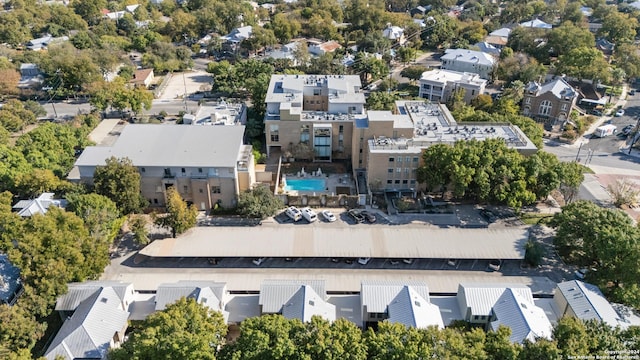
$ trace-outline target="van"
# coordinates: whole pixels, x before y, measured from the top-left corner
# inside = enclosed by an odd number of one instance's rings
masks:
[[[301,210],[302,216],[305,219],[310,223],[315,222],[317,219],[317,214],[312,210],[308,207],[306,207]]]
[[[300,210],[293,206],[287,208],[285,212],[287,216],[293,220],[295,222],[301,220],[302,216]]]

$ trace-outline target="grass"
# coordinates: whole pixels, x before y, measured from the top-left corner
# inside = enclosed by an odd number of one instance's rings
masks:
[[[535,225],[545,223],[550,219],[553,215],[542,213],[525,213],[520,216],[520,220],[524,222],[525,224],[530,225]]]

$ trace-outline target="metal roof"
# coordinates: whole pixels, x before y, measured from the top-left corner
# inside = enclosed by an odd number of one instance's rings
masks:
[[[388,306],[389,321],[403,324],[408,327],[423,328],[434,325],[441,329],[445,328],[439,307],[431,303],[423,297],[411,286],[404,286],[398,294]]]
[[[304,322],[309,322],[313,316],[319,316],[331,322],[335,321],[336,317],[336,306],[327,302],[324,297],[320,297],[310,285],[302,285],[286,303],[282,307],[282,314],[285,318],[292,319],[298,319]]]
[[[387,311],[387,307],[398,295],[406,286],[411,286],[415,292],[428,302],[429,300],[429,290],[426,283],[418,281],[362,281],[361,286],[361,302],[363,309],[365,306],[368,313],[384,313]]]
[[[565,97],[573,98],[577,96],[577,91],[561,77],[555,79],[541,85],[540,90],[540,94],[551,92],[555,97],[560,98],[567,98]]]
[[[52,360],[60,356],[64,359],[89,358],[101,359],[105,357],[115,333],[126,330],[128,313],[122,309],[120,299],[113,288],[107,287],[81,302],[71,318],[64,323],[52,342],[45,354],[45,358]]]
[[[440,228],[420,226],[397,226],[375,225],[364,227],[340,227],[327,224],[321,227],[309,226],[285,226],[278,224],[264,224],[258,228],[246,227],[194,227],[177,238],[168,238],[154,241],[139,252],[150,257],[362,257],[387,258],[520,259],[524,258],[524,246],[528,238],[528,227],[522,227],[473,229],[469,228]]]
[[[71,283],[67,285],[68,290],[66,294],[60,296],[57,300],[55,310],[58,311],[74,311],[83,301],[106,288],[112,288],[122,303],[129,297],[134,295],[133,284],[119,281],[89,281],[81,283]]]
[[[532,302],[523,297],[520,293],[508,288],[502,294],[493,307],[493,313],[497,319],[491,322],[491,328],[496,331],[501,324],[511,329],[511,335],[510,340],[515,343],[522,343],[525,339],[535,343],[537,338],[542,338],[551,339],[552,331],[552,326],[543,309],[537,306]]]
[[[325,283],[324,280],[279,280],[269,279],[263,281],[260,288],[260,292],[259,303],[262,307],[262,313],[280,313],[283,307],[302,286],[309,285],[322,300],[326,299]]]
[[[163,167],[235,167],[243,141],[245,127],[240,125],[234,126],[205,126],[141,124],[132,124],[124,127],[121,134],[113,146],[95,146],[87,147],[76,161],[76,166],[96,166],[105,164],[105,160],[111,157],[122,158],[129,158],[136,167],[154,166]]]
[[[0,253],[0,303],[6,303],[13,304],[16,298],[16,296],[21,286],[20,270],[9,261],[7,255]]]
[[[224,310],[224,303],[226,292],[226,283],[203,281],[181,281],[174,283],[164,283],[159,285],[156,294],[155,303],[155,311],[165,310],[166,306],[175,302],[183,297],[188,298],[193,298],[198,302],[206,305],[212,309],[218,311]]]
[[[594,319],[602,321],[613,327],[621,325],[620,317],[610,303],[606,299],[597,286],[577,280],[573,280],[565,282],[559,283],[557,288],[564,297],[576,316],[582,320],[587,320]]]
[[[528,286],[519,284],[478,284],[474,283],[470,284],[461,283],[458,287],[458,302],[460,306],[460,311],[463,316],[467,313],[467,309],[471,310],[470,316],[489,316],[494,305],[502,295],[507,288],[510,288],[533,304],[533,298],[531,290]]]
[[[478,51],[471,50],[465,49],[446,49],[444,54],[441,58],[441,60],[454,60],[458,62],[467,63],[479,64],[487,66],[493,66],[495,60],[492,56],[482,52]]]

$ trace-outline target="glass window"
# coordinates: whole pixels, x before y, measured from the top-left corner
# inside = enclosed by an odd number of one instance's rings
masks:
[[[546,116],[550,115],[552,107],[552,103],[548,100],[544,100],[540,105],[539,110],[539,114],[542,115]]]
[[[390,184],[388,185],[392,184],[392,180],[387,180],[387,184]]]
[[[396,184],[400,184],[400,180],[395,180],[394,183]]]
[[[402,180],[402,184],[405,184],[405,186],[408,182],[408,180]]]
[[[419,162],[419,158],[418,157],[414,157],[413,159],[413,163],[416,164]]]
[[[389,157],[389,162],[393,162],[396,160],[392,157]]]
[[[221,192],[221,187],[219,186],[212,186],[211,189],[211,193],[216,194],[220,194]]]
[[[310,139],[310,128],[308,124],[303,124],[305,125],[301,125],[300,136],[300,142],[303,143],[308,144]]]
[[[402,171],[402,168],[396,168],[396,172],[399,173],[403,172]]]
[[[388,173],[391,173],[389,174],[393,173],[393,168],[389,168],[388,171]]]
[[[146,171],[146,170],[143,166],[141,169],[142,174],[143,173],[147,172]]]
[[[272,142],[279,142],[279,125],[271,124],[270,127],[270,138]]]
[[[183,192],[188,192],[188,186],[184,185],[186,186],[183,186]]]
[[[202,168],[198,168],[198,172],[201,173],[203,172],[203,169]]]

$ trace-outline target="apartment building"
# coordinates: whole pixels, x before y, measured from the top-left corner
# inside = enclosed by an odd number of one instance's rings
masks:
[[[365,97],[362,91],[360,78],[356,75],[272,75],[266,97],[265,133],[268,157],[274,151],[280,153],[292,152],[293,157],[303,156],[294,152],[302,144],[312,150],[308,160],[329,162],[335,159],[348,159],[352,156],[349,142],[351,138],[355,119],[365,117]]]
[[[496,60],[491,55],[478,51],[463,49],[447,49],[441,58],[442,64],[441,68],[454,71],[474,73],[480,75],[480,78],[489,80],[491,78]]]
[[[177,125],[134,124],[125,126],[121,134],[112,146],[88,146],[76,161],[80,176],[74,180],[91,184],[96,167],[104,165],[106,160],[112,157],[130,159],[141,175],[141,191],[152,207],[161,207],[165,206],[166,192],[169,187],[174,187],[186,201],[195,204],[198,209],[205,210],[212,208],[216,204],[228,207],[234,206],[239,193],[250,188],[256,182],[254,163],[251,146],[243,144],[245,126],[200,126]]]
[[[464,100],[468,105],[472,99],[485,92],[487,81],[481,78],[478,74],[465,72],[460,72],[449,70],[436,69],[436,70],[427,71],[423,73],[419,81],[419,96],[435,103],[442,103],[447,102],[456,90],[464,90]]]

